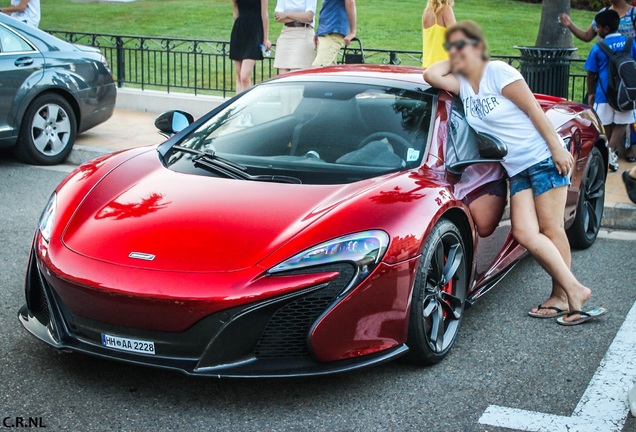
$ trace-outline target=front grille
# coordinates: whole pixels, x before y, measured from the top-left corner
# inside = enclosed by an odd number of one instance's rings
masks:
[[[29,271],[29,285],[27,291],[27,302],[29,309],[33,314],[41,323],[46,324],[50,323],[50,308],[43,281],[34,259],[32,259]]]
[[[326,287],[291,302],[282,307],[272,315],[257,344],[254,355],[258,358],[278,358],[305,357],[309,356],[308,335],[313,324],[333,303],[341,292],[347,287],[355,273],[354,267],[348,264],[339,264],[315,268],[305,269],[301,271],[286,273],[290,274],[302,274],[324,272],[336,272],[340,273],[339,277],[329,283]]]

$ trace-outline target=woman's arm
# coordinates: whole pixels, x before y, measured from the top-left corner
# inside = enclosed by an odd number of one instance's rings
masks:
[[[11,6],[5,7],[2,8],[2,12],[6,14],[17,13],[15,12],[20,13],[25,11],[30,0],[21,0],[19,4],[15,6]]]
[[[432,86],[455,94],[459,94],[460,88],[459,80],[452,72],[449,60],[444,60],[435,63],[424,71],[424,79]]]
[[[442,21],[443,26],[447,28],[455,24],[456,23],[456,19],[454,13],[454,12],[451,6],[446,6],[442,9],[441,13]]]
[[[261,16],[263,28],[263,45],[268,52],[271,48],[271,43],[269,40],[269,25],[268,4],[268,0],[261,0]]]
[[[555,166],[561,175],[565,175],[569,173],[573,166],[574,160],[572,154],[563,147],[562,141],[557,134],[552,124],[524,80],[518,80],[503,88],[502,93],[504,96],[512,101],[526,114],[527,114],[535,127],[547,143],[551,151]]]
[[[233,14],[233,18],[235,22],[238,18],[239,14],[237,0],[232,0]]]
[[[357,12],[355,0],[345,0],[345,7],[349,23],[350,31],[349,29],[349,34],[345,36],[344,41],[347,46],[351,44],[352,40],[356,37],[357,31]]]
[[[284,23],[298,21],[298,22],[311,23],[314,18],[314,12],[310,11],[304,12],[275,12],[275,18],[277,22]]]
[[[569,30],[576,37],[581,40],[585,42],[589,42],[593,40],[596,34],[591,24],[586,31],[578,27],[573,23],[570,16],[566,14],[561,14],[559,17],[561,24]]]

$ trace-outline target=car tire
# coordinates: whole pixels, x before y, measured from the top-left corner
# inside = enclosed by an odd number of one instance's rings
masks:
[[[456,339],[463,316],[468,283],[468,272],[467,255],[461,233],[453,223],[446,219],[441,219],[432,229],[422,253],[413,290],[407,342],[409,350],[406,360],[419,365],[430,365],[438,363],[448,354]]]
[[[586,249],[593,245],[598,235],[601,225],[603,215],[605,198],[606,168],[601,153],[597,148],[593,148],[590,154],[588,163],[584,178],[582,179],[579,198],[577,206],[575,219],[572,225],[568,228],[567,233],[571,246],[576,249]]]
[[[17,145],[14,152],[19,159],[26,163],[38,165],[52,165],[64,162],[70,153],[77,135],[77,122],[75,113],[69,103],[62,96],[52,93],[48,93],[39,96],[29,105],[23,117]]]

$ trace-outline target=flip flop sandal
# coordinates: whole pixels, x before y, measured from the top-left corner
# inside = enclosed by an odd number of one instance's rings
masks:
[[[542,305],[539,305],[536,312],[529,311],[528,314],[531,317],[539,319],[546,319],[557,318],[568,314],[570,312],[556,307],[546,307]],[[550,314],[541,314],[537,312],[541,310],[551,310],[555,312]]]
[[[567,314],[566,317],[570,317],[575,315],[579,315],[582,317],[575,321],[565,321],[563,317],[557,319],[557,323],[564,326],[574,326],[582,324],[604,315],[608,312],[605,308],[596,308],[587,312],[583,311],[573,311]]]

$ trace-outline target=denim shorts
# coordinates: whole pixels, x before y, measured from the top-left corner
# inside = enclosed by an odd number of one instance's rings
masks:
[[[524,170],[510,178],[510,195],[512,196],[516,193],[526,189],[532,189],[534,196],[540,195],[552,189],[571,185],[569,174],[564,176],[559,173],[554,164],[552,156]]]

